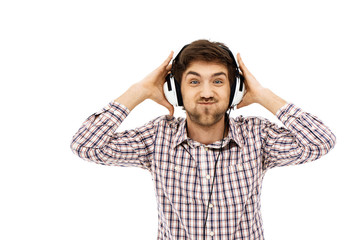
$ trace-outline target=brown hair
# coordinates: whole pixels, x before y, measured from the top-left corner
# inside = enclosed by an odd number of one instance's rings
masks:
[[[232,85],[234,81],[236,72],[236,63],[230,55],[228,51],[223,48],[229,49],[225,44],[218,42],[209,42],[211,41],[200,39],[202,40],[197,40],[186,46],[177,58],[173,63],[173,67],[172,72],[177,82],[181,85],[182,76],[184,72],[187,68],[193,61],[200,60],[208,62],[213,62],[225,65],[228,70],[230,85]]]

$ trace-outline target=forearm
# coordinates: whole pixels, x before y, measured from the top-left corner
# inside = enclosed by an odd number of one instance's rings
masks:
[[[115,132],[130,112],[126,107],[115,102],[112,102],[100,111],[90,116],[74,136],[71,143],[71,150],[82,159],[104,165],[119,166],[135,166],[149,170],[150,160],[147,154],[152,151],[154,130],[155,129],[153,121],[141,127],[132,130],[128,130],[121,132]]]
[[[136,106],[142,102],[148,97],[145,92],[143,87],[140,86],[140,83],[135,83],[137,84],[132,85],[128,90],[119,97],[116,99],[114,101],[123,105],[127,107],[130,111],[134,109]]]
[[[320,119],[313,115],[304,111],[293,104],[285,104],[277,113],[278,119],[284,124],[285,128],[279,127],[275,124],[268,122],[264,123],[264,150],[266,157],[266,166],[271,167],[280,166],[301,164],[315,160],[326,154],[335,146],[336,138],[334,134]]]
[[[78,131],[74,134],[71,144],[71,148],[74,153],[80,157],[88,160],[101,162],[101,160],[96,158],[100,157],[99,156],[98,152],[111,142],[111,138],[113,138],[116,130],[127,116],[129,114],[129,110],[118,104],[113,101],[100,111],[91,115],[82,125]]]
[[[258,103],[267,109],[275,115],[281,107],[285,105],[287,103],[286,101],[275,94],[269,89],[264,87],[258,95],[257,103]]]

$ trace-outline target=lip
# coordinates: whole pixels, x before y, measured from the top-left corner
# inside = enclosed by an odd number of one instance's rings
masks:
[[[204,105],[211,105],[216,103],[214,102],[200,102],[197,104]]]

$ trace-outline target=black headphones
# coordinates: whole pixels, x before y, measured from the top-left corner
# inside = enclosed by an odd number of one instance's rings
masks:
[[[172,69],[170,73],[166,77],[166,81],[164,84],[163,88],[166,99],[174,106],[183,106],[183,102],[181,92],[180,84],[176,80],[174,76],[173,71],[174,66],[178,60],[181,53],[189,44],[186,44],[180,51],[174,59],[172,63]],[[231,51],[226,47],[219,45],[220,47],[228,52],[233,61],[233,63],[236,69],[235,78],[231,87],[230,99],[229,104],[229,108],[232,108],[239,104],[242,99],[245,92],[244,79],[243,75],[240,74],[238,65]]]

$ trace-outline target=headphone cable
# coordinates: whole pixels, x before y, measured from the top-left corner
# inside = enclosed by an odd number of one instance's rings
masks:
[[[230,114],[232,109],[230,107],[230,110],[227,116],[225,115],[225,124],[224,128],[223,137],[221,143],[220,150],[215,162],[213,178],[213,180],[210,192],[209,199],[207,206],[206,214],[204,223],[203,232],[203,239],[205,240],[206,234],[206,225],[208,216],[209,206],[211,200],[214,184],[215,183],[217,166],[218,161],[220,154],[222,154],[223,147],[223,143],[225,138],[226,129],[226,125],[228,125],[230,129],[230,122],[229,124],[230,118]],[[227,117],[227,120],[226,118]]]

